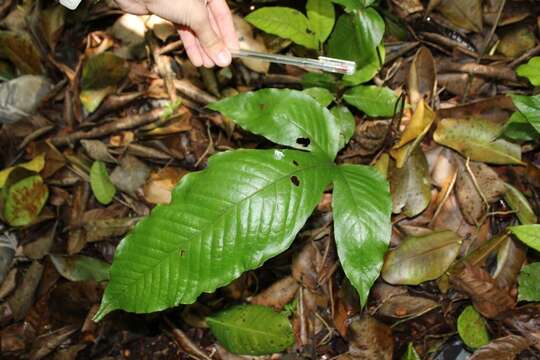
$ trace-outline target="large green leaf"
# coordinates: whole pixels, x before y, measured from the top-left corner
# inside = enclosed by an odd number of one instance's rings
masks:
[[[343,97],[346,102],[362,111],[372,117],[392,117],[396,109],[396,105],[398,98],[390,88],[384,87],[380,87],[373,85],[365,86],[364,84],[350,89],[345,93]]]
[[[536,130],[538,132],[540,132],[540,95],[530,96],[516,95],[512,95],[512,99],[514,104],[518,109],[526,118],[529,122]]]
[[[372,167],[353,165],[343,165],[337,168],[334,179],[333,202],[334,225],[335,239],[339,257],[345,273],[359,294],[362,305],[366,303],[370,288],[379,275],[383,262],[384,255],[388,247],[391,235],[391,211],[392,205],[388,183],[380,173]]]
[[[307,15],[310,25],[311,30],[314,32],[321,44],[324,43],[330,34],[334,26],[335,20],[335,13],[334,6],[330,0],[308,0],[306,5]]]
[[[382,276],[384,280],[391,284],[410,285],[417,285],[423,282],[440,278],[457,257],[462,241],[460,237],[453,232],[448,230],[444,230],[431,233],[423,236],[406,238],[397,248],[389,252],[386,257],[382,272]]]
[[[526,225],[522,225],[509,227],[509,229],[518,239],[537,251],[540,251],[540,224],[530,224]]]
[[[207,322],[213,334],[226,349],[236,354],[249,355],[265,355],[280,352],[294,344],[294,338],[291,324],[286,315],[282,313],[278,313],[268,307],[257,305],[241,305],[221,312],[207,318]]]
[[[291,8],[275,6],[277,7],[265,7],[255,10],[244,18],[254,26],[268,33],[282,37],[291,40],[296,43],[312,49],[318,49],[319,45],[319,39],[311,28],[310,23],[306,16],[297,10]]]
[[[475,309],[472,305],[468,305],[461,313],[458,318],[457,323],[458,333],[465,344],[469,347],[474,349],[479,348],[489,343],[490,340],[484,319],[482,317]]]
[[[193,303],[202,292],[212,292],[217,288],[227,284],[247,270],[256,268],[268,259],[282,252],[288,247],[319,201],[325,188],[330,181],[334,165],[325,158],[311,153],[289,150],[239,150],[217,154],[210,159],[207,169],[184,177],[174,190],[171,205],[159,205],[152,212],[150,216],[139,222],[133,231],[118,246],[110,274],[111,279],[104,295],[100,309],[95,318],[99,320],[111,310],[120,309],[139,313],[157,311],[180,304]]]
[[[524,267],[521,272],[518,279],[519,284],[518,301],[529,301],[540,302],[540,262],[535,262]]]
[[[540,57],[537,56],[530,59],[528,63],[521,65],[516,69],[516,73],[520,76],[525,77],[535,86],[540,86]]]
[[[339,149],[339,130],[335,119],[331,113],[310,96],[299,91],[291,90],[266,89],[255,92],[250,92],[231,97],[210,105],[209,107],[231,118],[244,129],[263,136],[276,143],[304,150],[308,150],[325,154],[333,160]]]
[[[503,126],[492,121],[484,119],[474,119],[443,119],[439,123],[433,137],[436,142],[449,147],[461,153],[463,156],[468,157],[472,160],[496,164],[522,164],[521,159],[521,146],[499,138],[503,128]]]
[[[328,56],[355,61],[357,62],[357,67],[361,68],[374,62],[374,59],[378,59],[377,49],[383,38],[385,27],[384,21],[375,9],[371,8],[367,8],[343,15],[337,21],[336,26],[328,42]]]

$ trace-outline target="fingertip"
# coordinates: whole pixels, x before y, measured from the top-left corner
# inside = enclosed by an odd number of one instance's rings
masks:
[[[226,67],[230,65],[232,61],[232,56],[229,50],[225,49],[223,49],[215,55],[215,57],[214,61],[218,66],[222,67]]]

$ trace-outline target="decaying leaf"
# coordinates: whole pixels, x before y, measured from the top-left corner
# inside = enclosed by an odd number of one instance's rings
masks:
[[[90,57],[86,62],[83,69],[81,81],[81,87],[80,100],[88,114],[94,112],[99,106],[106,96],[115,92],[118,85],[127,75],[129,70],[128,65],[123,59],[109,52],[106,52]]]
[[[109,271],[110,265],[100,260],[85,256],[77,255],[68,257],[56,255],[50,255],[51,260],[57,270],[62,276],[71,281],[103,281],[109,279]]]
[[[133,156],[127,155],[120,161],[120,165],[115,168],[111,174],[110,178],[112,182],[118,189],[127,193],[132,194],[144,184],[150,173],[148,166]]]
[[[486,271],[479,267],[466,264],[462,271],[455,275],[451,276],[450,280],[456,287],[470,296],[477,311],[489,319],[495,318],[506,311],[512,309],[515,305],[515,300],[507,291],[498,287],[496,282]]]
[[[24,226],[28,225],[37,218],[48,198],[49,192],[47,187],[40,176],[36,175],[23,179],[9,187],[5,196],[4,217],[9,224],[13,226]]]
[[[472,160],[496,164],[522,164],[521,157],[521,146],[511,143],[499,137],[504,127],[492,121],[475,118],[471,119],[443,119],[439,124],[434,135],[434,141],[458,151],[466,157],[470,157]]]
[[[17,239],[15,235],[8,232],[6,232],[0,235],[0,285],[3,281],[10,268],[12,262],[15,256],[16,249],[17,245]]]
[[[23,168],[30,171],[38,173],[44,168],[45,164],[45,154],[41,154],[32,159],[31,161],[7,168],[0,171],[0,188],[4,187],[8,178],[12,171],[18,168]]]
[[[450,21],[461,28],[472,31],[481,32],[483,28],[482,5],[482,0],[441,0],[437,9]]]
[[[458,171],[455,187],[455,191],[458,202],[465,218],[471,225],[476,225],[485,214],[487,210],[486,200],[489,205],[496,201],[500,196],[506,192],[506,188],[504,182],[498,177],[497,173],[488,166],[483,163],[477,162],[466,162],[457,156],[456,159]]]
[[[436,68],[433,56],[430,50],[425,47],[421,47],[417,52],[410,67],[407,82],[409,93],[410,101],[415,107],[422,98],[429,104],[434,91],[435,91],[436,81]]]
[[[384,300],[377,314],[394,318],[406,318],[418,316],[426,313],[440,306],[438,302],[427,298],[402,294],[391,296],[388,300]]]
[[[171,200],[171,193],[174,187],[182,177],[188,173],[187,170],[170,167],[165,167],[155,172],[151,173],[146,183],[143,188],[144,197],[149,203],[158,204],[168,204]]]
[[[514,360],[518,354],[529,347],[530,343],[529,339],[516,335],[509,335],[494,340],[490,343],[482,347],[476,351],[474,353],[468,360]]]
[[[533,346],[540,352],[540,306],[539,302],[534,304],[528,304],[520,307],[513,310],[511,314],[503,320],[504,324],[514,332],[517,333],[530,340]]]
[[[273,285],[261,292],[251,299],[251,303],[254,304],[271,307],[277,310],[280,310],[293,299],[299,287],[298,282],[291,276],[287,276],[274,283]]]
[[[367,315],[353,321],[350,325],[347,337],[350,341],[349,354],[352,359],[371,359],[389,360],[393,357],[394,346],[391,328],[375,319]]]
[[[47,95],[51,92],[52,85],[50,80],[40,75],[25,75],[0,84],[0,124],[5,123],[13,123],[21,120],[33,114],[38,108]]]
[[[387,283],[396,284],[417,285],[423,282],[436,279],[443,274],[457,257],[461,243],[461,238],[451,231],[440,231],[419,237],[410,237],[404,240],[402,244],[395,249],[387,253],[381,275]]]
[[[10,31],[0,31],[0,49],[17,68],[21,73],[26,74],[38,75],[43,74],[43,67],[41,61],[41,57],[37,48],[28,34],[19,33]]]
[[[403,212],[406,216],[411,217],[418,215],[427,208],[431,200],[431,186],[429,178],[427,161],[423,152],[420,148],[416,148],[411,154],[402,168],[392,167],[390,174],[390,181],[393,204],[393,213],[399,213]]]

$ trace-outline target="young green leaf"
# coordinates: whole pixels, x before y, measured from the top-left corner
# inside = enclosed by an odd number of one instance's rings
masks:
[[[525,196],[517,189],[511,185],[505,182],[506,191],[504,195],[504,199],[511,209],[515,211],[518,218],[522,224],[534,224],[537,222],[537,218],[530,204]]]
[[[346,106],[337,106],[333,108],[332,107],[331,112],[334,116],[339,129],[340,136],[339,147],[340,149],[344,147],[349,141],[355,132],[356,124],[353,114],[350,111]]]
[[[518,239],[530,247],[536,250],[536,251],[540,251],[540,224],[528,224],[526,225],[512,226],[508,228]]]
[[[384,62],[385,56],[385,49],[383,44],[379,44],[377,52],[381,56],[373,57],[369,63],[363,66],[357,70],[354,74],[350,75],[345,75],[342,80],[344,85],[350,87],[359,85],[367,82],[373,79],[379,71],[381,67]]]
[[[110,203],[114,197],[116,193],[116,189],[111,181],[106,167],[104,163],[100,161],[94,161],[91,168],[90,173],[90,184],[94,195],[98,201],[102,204],[106,205]]]
[[[8,188],[5,195],[4,212],[4,219],[12,226],[25,226],[31,224],[40,213],[48,198],[49,193],[48,188],[44,183],[42,179],[38,174],[24,179],[17,182]]]
[[[536,130],[531,124],[523,113],[518,111],[513,113],[509,119],[505,124],[503,130],[503,136],[508,139],[514,140],[518,142],[523,141],[534,141],[540,139],[540,134]]]
[[[98,281],[96,282],[104,281],[109,279],[109,271],[110,265],[102,260],[80,255],[70,256],[71,257],[55,255],[50,255],[51,260],[56,269],[62,276],[71,281]]]
[[[512,95],[512,99],[514,104],[518,109],[526,118],[536,131],[540,133],[540,95],[530,96],[516,95]]]
[[[268,259],[284,251],[290,244],[318,203],[331,177],[334,166],[328,159],[311,153],[291,150],[239,150],[217,154],[210,158],[207,168],[203,171],[186,175],[174,190],[171,205],[156,205],[150,216],[139,222],[135,228],[119,245],[110,272],[111,279],[104,295],[100,309],[95,318],[99,320],[115,308],[138,313],[156,311],[181,304],[192,304],[202,292],[210,292],[229,283],[247,270],[255,269]]]
[[[317,87],[311,87],[301,91],[306,94],[307,94],[316,100],[322,105],[320,106],[326,107],[330,105],[334,99],[334,95],[330,91],[325,88]]]
[[[518,67],[516,70],[517,75],[522,76],[520,77],[525,77],[530,81],[532,85],[536,86],[540,86],[540,57],[533,57],[529,62]]]
[[[361,85],[350,89],[345,93],[343,97],[346,102],[362,111],[371,117],[392,117],[396,109],[396,105],[398,98],[390,88],[384,87],[380,87],[372,85],[368,86]]]
[[[310,96],[299,91],[291,90],[265,89],[255,92],[250,92],[231,97],[209,105],[212,110],[218,111],[234,120],[241,127],[256,134],[261,135],[276,143],[304,150],[310,150],[314,152],[324,154],[333,160],[339,149],[339,130],[334,117],[329,111]]]
[[[89,113],[94,112],[105,98],[116,91],[117,86],[127,75],[129,71],[128,63],[123,59],[112,53],[108,52],[104,52],[90,57],[85,63],[82,71],[80,100],[85,110]]]
[[[382,272],[382,276],[384,280],[391,284],[400,285],[417,285],[423,282],[440,278],[457,257],[462,242],[461,238],[452,231],[445,230],[431,233],[427,235],[418,237],[410,237],[406,239],[395,249],[387,253]]]
[[[339,258],[345,273],[359,294],[362,305],[366,304],[370,289],[377,278],[382,267],[384,255],[388,247],[391,235],[391,200],[388,182],[372,167],[353,165],[342,165],[337,168],[334,179],[333,202],[335,239]]]
[[[503,139],[498,138],[502,131],[502,126],[492,121],[483,119],[443,119],[439,123],[433,137],[436,142],[449,147],[459,152],[472,160],[495,164],[522,164],[521,159],[521,147],[517,144],[511,143]]]
[[[380,45],[383,38],[385,27],[384,21],[375,9],[371,8],[359,10],[353,13],[341,15],[337,22],[334,30],[328,41],[328,56],[355,61],[359,69],[373,63],[380,58],[376,48]]]
[[[519,286],[518,290],[518,301],[527,301],[536,302],[540,301],[540,262],[535,262],[524,267],[521,272],[518,279]]]
[[[310,25],[311,30],[313,30],[318,39],[321,44],[324,43],[330,34],[334,26],[335,20],[335,13],[334,6],[330,0],[308,0],[306,5],[307,15]]]
[[[265,355],[280,352],[286,349],[294,344],[294,338],[291,324],[286,315],[282,313],[278,313],[268,307],[257,305],[241,305],[226,310],[207,318],[208,325],[213,334],[224,347],[229,351],[236,354],[245,355]]]
[[[300,45],[313,49],[318,49],[319,45],[319,41],[316,35],[310,26],[310,23],[306,16],[297,10],[291,8],[275,6],[277,7],[264,7],[256,10],[247,15],[244,19],[254,26],[268,33],[288,39]]]
[[[469,347],[473,349],[479,348],[489,343],[490,339],[487,330],[486,325],[481,315],[477,312],[473,306],[467,306],[458,317],[457,323],[458,333],[465,344]]]
[[[409,343],[407,347],[407,350],[401,359],[402,360],[421,360],[420,356],[419,356],[414,347],[413,343]]]

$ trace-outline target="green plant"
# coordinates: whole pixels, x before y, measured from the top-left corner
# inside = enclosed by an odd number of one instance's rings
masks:
[[[205,170],[185,176],[174,191],[171,205],[159,205],[119,244],[110,273],[110,281],[95,319],[100,320],[110,311],[120,309],[140,313],[156,311],[177,305],[193,303],[202,292],[210,292],[232,281],[245,271],[256,268],[270,258],[287,249],[318,203],[329,184],[333,182],[334,233],[339,257],[345,273],[359,293],[361,302],[365,304],[371,286],[379,274],[390,238],[391,228],[391,200],[387,181],[373,167],[354,165],[335,165],[334,157],[350,138],[355,125],[353,118],[336,116],[308,95],[294,90],[266,89],[243,94],[214,103],[209,107],[231,118],[244,129],[263,136],[276,143],[296,149],[246,150],[229,151],[212,156]]]

